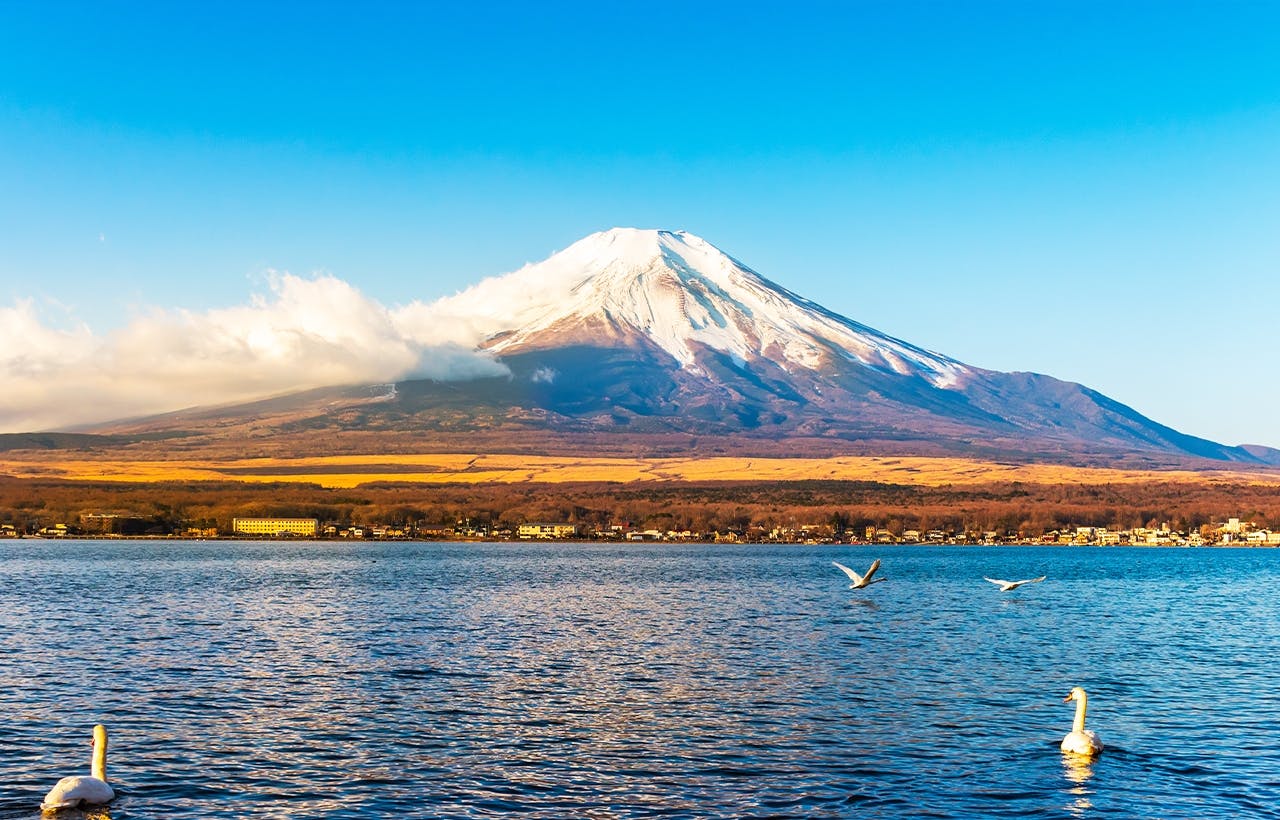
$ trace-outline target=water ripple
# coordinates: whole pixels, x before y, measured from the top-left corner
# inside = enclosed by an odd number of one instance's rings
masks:
[[[86,769],[88,728],[100,720],[113,730],[110,772],[120,797],[99,818],[198,817],[588,817],[1277,817],[1280,804],[1280,625],[1275,552],[1026,548],[892,548],[882,555],[890,583],[853,595],[829,560],[867,563],[874,555],[866,548],[23,541],[0,544],[0,747],[0,817],[39,817],[38,801],[57,777]],[[1090,690],[1090,723],[1105,739],[1108,751],[1092,764],[1064,760],[1056,748],[1072,717],[1060,698],[1075,684]],[[1048,573],[1043,585],[1001,596],[981,575]],[[1215,562],[1217,589],[1196,584],[1197,570]]]

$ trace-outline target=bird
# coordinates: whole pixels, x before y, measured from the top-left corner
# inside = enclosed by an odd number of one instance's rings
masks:
[[[1000,592],[1008,592],[1026,584],[1041,582],[1045,580],[1047,576],[1041,576],[1036,578],[1014,581],[1001,580],[983,576],[985,580],[1000,587]]]
[[[872,577],[878,569],[880,565],[880,560],[876,558],[870,566],[865,575],[860,575],[856,572],[848,567],[835,561],[831,562],[846,574],[853,581],[849,589],[859,589],[864,588],[873,583],[888,580],[883,578],[872,580]]]
[[[70,776],[60,779],[48,793],[41,804],[42,811],[49,812],[64,808],[83,806],[102,805],[112,800],[116,794],[106,780],[107,730],[103,724],[93,726],[91,769],[91,776]]]
[[[1086,757],[1092,757],[1102,753],[1103,745],[1095,732],[1085,729],[1085,722],[1087,707],[1087,696],[1084,689],[1077,686],[1064,698],[1063,703],[1076,700],[1076,708],[1072,731],[1065,736],[1060,746],[1061,752]]]

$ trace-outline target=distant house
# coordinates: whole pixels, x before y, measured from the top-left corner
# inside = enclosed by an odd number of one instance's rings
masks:
[[[319,528],[318,518],[233,518],[233,532],[238,535],[255,535],[272,537],[279,536],[298,536],[313,537],[317,535]]]
[[[538,539],[552,540],[575,537],[578,533],[577,525],[569,523],[527,523],[518,525],[517,534],[518,538],[525,540]]]
[[[109,514],[89,513],[80,515],[80,525],[85,533],[114,533],[119,532],[118,523],[121,516],[117,514]]]

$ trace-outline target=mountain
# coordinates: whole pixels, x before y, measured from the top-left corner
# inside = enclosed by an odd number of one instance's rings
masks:
[[[93,432],[129,434],[183,431],[200,436],[283,436],[292,440],[323,433],[332,448],[342,435],[365,446],[537,449],[541,447],[646,451],[669,449],[808,454],[867,452],[982,455],[1021,458],[1175,461],[1190,458],[1265,463],[1272,454],[1226,446],[1180,433],[1084,386],[1033,373],[1005,373],[977,368],[876,331],[784,289],[694,234],[618,228],[589,236],[542,262],[490,279],[431,305],[422,322],[454,322],[477,333],[478,352],[502,363],[509,375],[453,382],[407,381],[391,386],[321,390],[233,408],[207,409],[100,427]]]

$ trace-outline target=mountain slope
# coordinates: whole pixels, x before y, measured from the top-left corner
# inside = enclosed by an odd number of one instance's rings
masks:
[[[495,320],[484,348],[525,373],[574,385],[568,390],[543,389],[542,403],[555,408],[556,396],[579,395],[567,414],[579,418],[593,403],[581,395],[589,390],[600,410],[612,394],[591,363],[615,358],[622,349],[647,371],[669,372],[677,387],[649,395],[645,401],[612,405],[647,417],[687,416],[719,419],[731,432],[768,426],[780,433],[811,432],[819,436],[989,440],[991,436],[1035,450],[1152,450],[1201,457],[1253,461],[1250,453],[1177,433],[1085,387],[1034,374],[1008,374],[976,368],[915,346],[835,314],[771,282],[700,238],[684,232],[616,229],[591,235],[540,263],[482,283],[450,299],[450,310],[463,315],[492,315]]]

